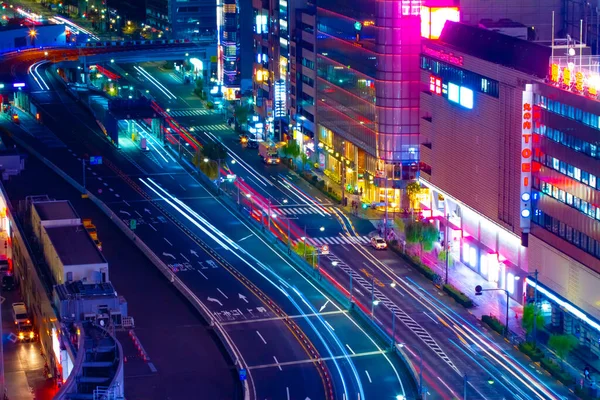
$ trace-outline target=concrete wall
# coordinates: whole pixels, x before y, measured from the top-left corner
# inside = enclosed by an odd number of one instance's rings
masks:
[[[600,275],[550,245],[535,235],[530,235],[529,247],[528,251],[530,266],[530,270],[539,269],[539,281],[595,318],[600,320],[600,290]],[[539,228],[540,234],[544,234],[543,228]]]
[[[65,25],[47,25],[43,26],[37,26],[33,28],[36,32],[35,36],[30,35],[31,27],[20,27],[15,29],[0,31],[0,51],[3,51],[34,46],[41,47],[50,46],[65,45],[66,43]]]

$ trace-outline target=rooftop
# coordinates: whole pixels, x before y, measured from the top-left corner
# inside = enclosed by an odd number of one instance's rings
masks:
[[[55,290],[61,300],[67,300],[74,297],[81,298],[116,297],[116,292],[112,284],[108,282],[93,284],[85,284],[80,281],[75,281],[73,282],[68,282],[64,284],[56,285]]]
[[[517,27],[522,28],[526,28],[526,26],[519,22],[514,21],[510,19],[501,19],[497,21],[490,19],[482,19],[479,23],[480,26],[490,29],[495,28],[515,28]]]
[[[82,225],[72,226],[44,227],[63,265],[74,265],[101,264],[108,263]]]
[[[78,219],[79,217],[72,206],[70,202],[65,200],[61,200],[59,201],[55,201],[37,202],[33,203],[38,215],[42,221],[56,220],[71,219]]]
[[[545,78],[548,74],[548,64],[552,52],[551,48],[479,27],[472,26],[457,22],[447,21],[438,41],[449,45],[459,51],[490,62],[514,69],[521,72],[541,78]]]

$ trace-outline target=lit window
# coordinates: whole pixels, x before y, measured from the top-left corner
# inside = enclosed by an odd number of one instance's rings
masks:
[[[595,188],[596,186],[596,179],[595,175],[590,174],[589,177],[589,185]]]
[[[573,205],[573,195],[569,193],[566,193],[566,203],[569,205]]]
[[[507,273],[506,282],[506,290],[511,294],[515,293],[514,292],[514,284],[515,278],[514,274],[510,273]]]
[[[455,84],[449,82],[448,87],[448,100],[453,101],[451,102],[459,103],[460,92],[459,91],[459,86]]]
[[[559,170],[559,163],[560,163],[558,159],[553,157],[552,162],[553,169],[558,170]]]
[[[581,170],[578,168],[574,168],[574,178],[578,180],[579,182],[581,179]]]
[[[477,261],[477,252],[475,247],[471,247],[469,253],[469,263],[471,267],[476,267]]]
[[[460,105],[468,109],[473,109],[474,100],[473,99],[473,91],[470,89],[461,86],[460,89]]]

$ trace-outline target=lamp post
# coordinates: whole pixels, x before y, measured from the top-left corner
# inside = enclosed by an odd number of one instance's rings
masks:
[[[477,285],[475,288],[475,295],[481,295],[485,291],[501,291],[505,292],[506,296],[506,319],[505,332],[504,332],[506,337],[508,337],[509,327],[509,308],[510,294],[508,290],[507,289],[499,288],[493,288],[483,289],[481,285]]]
[[[414,348],[418,353],[420,359],[419,376],[419,384],[418,393],[420,397],[423,393],[423,377],[422,373],[423,369],[423,359],[421,351],[418,347],[414,347]],[[408,346],[404,343],[400,343],[397,345],[401,348],[406,347]]]

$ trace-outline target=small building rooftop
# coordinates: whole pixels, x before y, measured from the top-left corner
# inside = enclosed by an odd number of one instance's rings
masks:
[[[53,201],[37,202],[33,203],[37,213],[42,221],[56,220],[71,219],[78,219],[79,217],[72,206],[70,202],[65,200],[61,200],[59,201]]]
[[[86,284],[81,281],[76,281],[72,282],[68,282],[64,284],[56,285],[55,290],[58,295],[60,300],[68,300],[74,298],[86,298],[115,297],[117,294],[113,286],[110,282],[106,282],[93,284]]]
[[[74,226],[44,227],[63,265],[74,265],[101,264],[108,263],[97,247],[88,233],[82,225]]]

